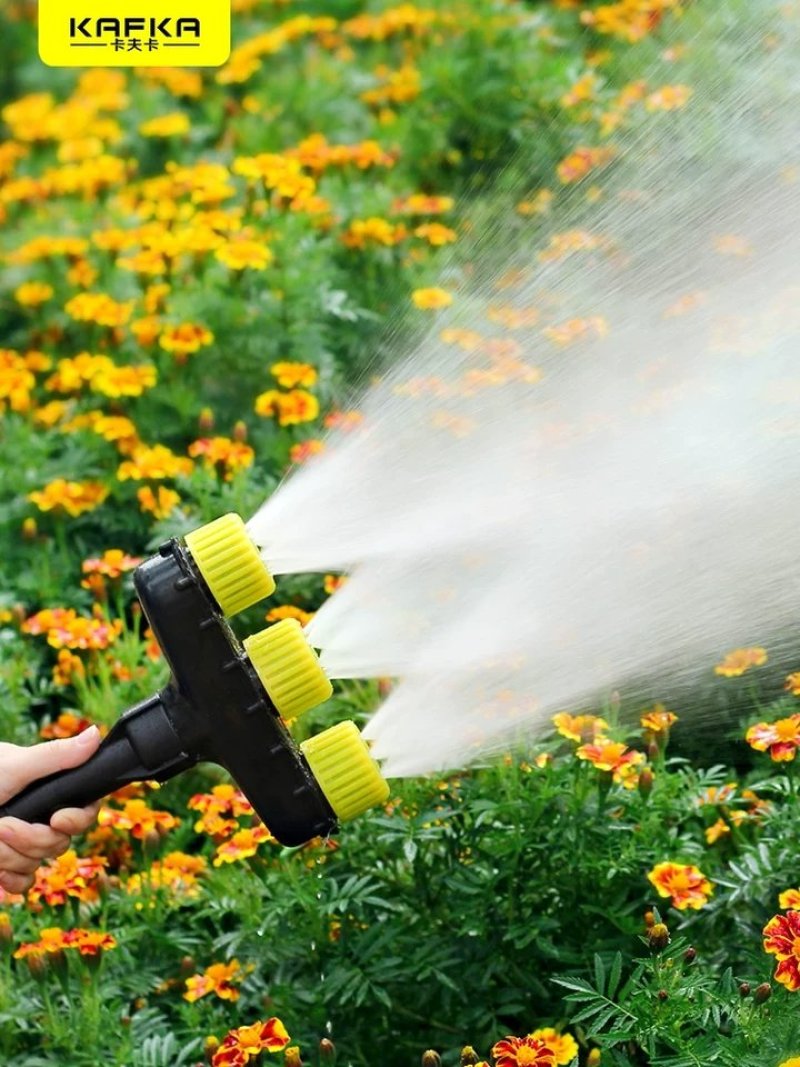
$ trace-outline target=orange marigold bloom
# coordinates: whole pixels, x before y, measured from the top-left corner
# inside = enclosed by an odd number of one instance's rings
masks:
[[[91,389],[111,398],[141,396],[146,389],[152,388],[156,383],[157,375],[155,366],[145,364],[134,366],[116,366],[102,370],[92,378]]]
[[[287,618],[297,619],[303,627],[313,618],[314,613],[306,611],[294,605],[285,605],[271,608],[266,617],[266,621],[271,623],[280,621]]]
[[[161,334],[159,342],[162,348],[179,356],[196,353],[201,347],[211,345],[215,339],[213,333],[204,326],[190,323],[183,323],[177,326],[169,327]]]
[[[696,866],[679,864],[668,861],[656,865],[646,876],[662,898],[671,898],[672,905],[679,910],[691,909],[696,910],[706,905],[713,891],[713,885]]]
[[[800,908],[800,889],[790,889],[781,893],[779,899],[779,905],[781,909],[796,909]]]
[[[347,432],[355,429],[363,423],[364,417],[359,411],[341,411],[337,410],[331,412],[324,417],[323,424],[326,429],[335,429]]]
[[[453,295],[446,290],[439,287],[430,287],[426,288],[417,289],[412,292],[412,300],[416,308],[426,310],[436,310],[445,308],[449,306],[453,303]]]
[[[273,1017],[264,1022],[258,1022],[229,1031],[212,1058],[212,1067],[240,1067],[256,1057],[263,1051],[278,1052],[285,1048],[289,1041],[289,1035],[280,1019]]]
[[[66,313],[76,321],[93,322],[99,325],[110,327],[117,327],[125,325],[129,319],[135,303],[134,301],[119,302],[104,293],[80,293],[71,299],[65,306]]]
[[[201,438],[191,444],[188,449],[189,455],[194,458],[202,457],[205,468],[216,471],[224,476],[225,480],[230,481],[236,473],[252,465],[254,458],[254,450],[244,442],[235,441],[225,437],[215,437],[213,438]]]
[[[213,964],[206,968],[202,974],[196,974],[186,978],[186,990],[182,996],[186,1001],[193,1002],[209,994],[214,993],[221,999],[233,1002],[239,999],[240,992],[237,986],[243,981],[245,974],[238,960],[234,959],[227,963],[219,963]]]
[[[794,696],[800,697],[800,671],[789,674],[786,678],[784,688]]]
[[[15,298],[20,305],[24,307],[37,307],[46,302],[53,296],[54,291],[52,286],[46,283],[36,281],[32,281],[21,284],[16,290],[14,294]]]
[[[62,512],[74,518],[101,505],[108,495],[110,489],[98,482],[75,482],[62,479],[56,479],[41,490],[30,493],[27,497],[42,511]]]
[[[772,760],[778,762],[794,761],[800,742],[800,712],[790,717],[778,720],[772,723],[761,722],[750,727],[746,734],[746,740],[750,746],[759,751],[768,751]]]
[[[239,828],[237,819],[243,816],[252,816],[255,812],[244,794],[233,785],[228,783],[215,786],[209,794],[193,794],[188,803],[189,810],[201,812],[201,816],[194,826],[195,832],[203,832],[216,837],[225,835]]]
[[[492,1055],[495,1059],[496,1067],[554,1067],[557,1063],[555,1050],[550,1044],[540,1038],[530,1036],[521,1038],[510,1036],[498,1042],[492,1047]]]
[[[142,445],[134,450],[130,460],[123,461],[118,468],[117,476],[120,481],[129,480],[157,480],[191,474],[194,466],[190,458],[178,456],[165,446],[161,445],[150,446]]]
[[[693,90],[687,85],[666,85],[648,95],[645,100],[645,106],[648,111],[669,111],[682,108],[687,104]]]
[[[723,837],[731,833],[731,829],[724,819],[720,818],[713,825],[705,829],[705,834],[706,842],[710,845],[715,843]]]
[[[437,222],[431,222],[420,225],[414,229],[414,236],[427,241],[432,247],[440,247],[456,241],[457,237],[456,231]]]
[[[553,326],[547,327],[542,330],[543,335],[556,344],[564,346],[580,341],[603,338],[608,334],[609,328],[608,321],[602,316],[593,316],[586,318],[575,318]]]
[[[347,576],[343,575],[338,575],[326,574],[324,577],[323,584],[324,590],[326,594],[331,595],[340,588],[347,582]]]
[[[97,821],[100,827],[108,826],[129,833],[134,837],[141,840],[155,831],[161,835],[165,834],[179,825],[181,820],[165,811],[159,811],[149,808],[145,801],[140,799],[133,799],[126,802],[121,810],[108,807],[100,808]]]
[[[98,883],[108,862],[105,858],[97,856],[79,858],[74,850],[69,850],[45,866],[38,868],[33,885],[28,893],[28,899],[33,904],[43,900],[50,906],[63,905],[71,898],[83,902],[95,902],[99,897],[99,888]]]
[[[137,896],[146,891],[153,892],[161,889],[168,890],[171,895],[178,900],[198,897],[200,890],[197,878],[207,870],[207,864],[203,857],[190,855],[175,850],[165,855],[161,861],[154,861],[148,870],[131,875],[125,885],[126,892],[130,895]]]
[[[273,364],[270,368],[270,371],[277,381],[279,386],[286,389],[293,389],[297,387],[310,388],[316,384],[318,375],[316,369],[308,363],[284,361]]]
[[[120,549],[110,549],[105,551],[102,557],[86,559],[82,564],[82,573],[87,574],[98,574],[113,580],[117,580],[127,573],[135,569],[142,561],[142,557],[133,557],[125,553]]]
[[[593,170],[608,163],[613,156],[613,150],[608,147],[578,147],[559,164],[556,171],[561,183],[568,184],[577,182]]]
[[[592,763],[598,770],[612,773],[614,781],[630,789],[636,788],[637,780],[633,772],[636,766],[644,762],[645,758],[643,753],[629,749],[624,743],[609,741],[600,737],[595,743],[581,745],[575,753],[578,758]]]
[[[301,464],[306,462],[316,455],[324,451],[325,447],[325,443],[321,440],[312,438],[291,446],[290,451],[290,459],[292,463]]]
[[[255,406],[256,413],[263,416],[277,416],[279,424],[283,426],[298,424],[316,419],[319,414],[319,402],[313,394],[301,389],[294,389],[287,393],[283,393],[273,389],[260,394],[256,399]]]
[[[92,721],[86,717],[80,716],[72,712],[62,712],[55,721],[42,726],[39,731],[40,738],[47,740],[73,737],[93,725]]]
[[[395,246],[407,237],[407,231],[405,226],[401,224],[396,225],[382,218],[374,216],[366,219],[357,219],[353,220],[341,238],[346,247],[353,249],[366,249],[370,243],[387,247]]]
[[[395,201],[392,208],[395,212],[412,215],[425,215],[446,213],[452,209],[455,202],[453,197],[422,194],[413,194],[404,199]]]
[[[530,1034],[530,1038],[542,1040],[553,1049],[555,1056],[555,1063],[560,1067],[570,1064],[578,1056],[579,1048],[573,1037],[568,1033],[560,1034],[553,1028],[538,1028]]]
[[[640,723],[643,728],[654,734],[663,733],[668,731],[674,723],[678,721],[678,716],[667,710],[662,704],[656,704],[651,711],[642,714],[640,718]]]
[[[159,485],[155,491],[149,485],[136,490],[141,512],[152,513],[156,519],[165,519],[170,515],[180,502],[180,495],[173,490]]]
[[[722,662],[715,666],[714,673],[726,677],[735,677],[740,676],[752,668],[764,665],[768,659],[767,651],[762,647],[738,648],[728,653],[724,658]]]
[[[575,742],[600,741],[610,727],[604,718],[592,715],[582,715],[574,716],[566,712],[562,712],[553,716],[552,721],[560,735]]]
[[[77,928],[66,931],[57,927],[41,929],[39,942],[24,943],[14,952],[14,959],[22,959],[30,956],[55,954],[67,949],[73,949],[83,956],[96,956],[100,953],[115,948],[118,943],[111,934]]]
[[[763,946],[766,953],[776,956],[778,963],[774,978],[792,992],[800,990],[800,911],[790,910],[784,915],[774,916],[767,924],[763,931],[764,939]]]
[[[219,867],[224,863],[231,863],[254,856],[262,843],[274,840],[265,826],[259,825],[251,828],[240,829],[227,841],[218,846],[213,861],[214,867]]]

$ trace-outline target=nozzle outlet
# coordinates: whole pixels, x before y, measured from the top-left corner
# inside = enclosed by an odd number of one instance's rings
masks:
[[[355,723],[351,721],[343,721],[300,744],[301,748],[313,774],[340,822],[355,818],[370,808],[387,802],[390,791],[389,784],[382,776],[378,764],[371,756],[368,747]]]
[[[186,545],[196,565],[225,617],[235,615],[268,596],[275,590],[275,583],[245,527],[243,520],[234,513],[228,513],[185,536]]]
[[[243,640],[243,645],[250,660],[275,707],[283,718],[294,718],[319,705],[332,695],[333,689],[319,662],[317,655],[308,642],[298,621],[294,619],[285,619]]]

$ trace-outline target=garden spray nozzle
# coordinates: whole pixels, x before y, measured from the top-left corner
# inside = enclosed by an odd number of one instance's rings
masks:
[[[93,756],[84,765],[35,781],[0,809],[0,814],[46,824],[58,808],[87,805],[136,780],[164,781],[201,761],[214,761],[228,770],[276,839],[286,845],[298,845],[336,830],[338,820],[347,820],[387,798],[388,789],[355,724],[343,722],[297,746],[284,722],[316,707],[331,695],[332,687],[296,620],[286,619],[239,642],[225,619],[255,604],[272,592],[276,586],[240,517],[229,513],[180,539],[171,539],[134,571],[134,585],[146,617],[172,672],[164,689],[122,714]]]

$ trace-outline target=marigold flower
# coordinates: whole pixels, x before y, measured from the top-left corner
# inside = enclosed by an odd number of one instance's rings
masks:
[[[754,750],[763,752],[768,751],[772,760],[778,762],[794,761],[800,742],[800,712],[790,717],[778,720],[772,723],[761,722],[750,727],[746,734],[746,740]]]
[[[155,490],[149,486],[142,487],[137,492],[137,498],[142,512],[152,513],[156,519],[165,519],[171,514],[180,502],[180,495],[173,490],[160,485]]]
[[[140,840],[154,832],[165,834],[179,825],[181,820],[168,812],[151,809],[143,799],[133,799],[126,802],[122,809],[104,807],[99,810],[97,821],[100,827],[108,827],[130,833],[134,837]]]
[[[229,1031],[212,1058],[212,1067],[239,1067],[259,1055],[262,1051],[277,1052],[285,1048],[290,1039],[285,1027],[279,1019],[273,1017],[264,1022],[258,1022]]]
[[[560,1067],[570,1064],[578,1055],[579,1049],[575,1039],[568,1033],[560,1033],[552,1027],[535,1029],[528,1037],[543,1041],[552,1048],[555,1055],[555,1063]]]
[[[790,910],[784,915],[774,916],[767,924],[763,931],[765,939],[763,945],[765,951],[777,958],[778,962],[774,978],[792,992],[800,990],[800,911]]]
[[[44,725],[39,730],[39,737],[46,740],[74,737],[93,725],[91,720],[83,716],[78,715],[73,712],[62,712],[55,721]]]
[[[651,711],[642,714],[640,718],[640,723],[643,728],[653,734],[667,733],[672,725],[678,721],[678,716],[667,710],[662,704],[656,704]]]
[[[693,90],[687,85],[667,85],[649,94],[645,100],[645,108],[649,111],[669,111],[682,108],[687,104]]]
[[[100,371],[91,380],[91,389],[111,398],[141,396],[145,390],[153,387],[156,383],[157,377],[156,368],[151,365],[143,365],[133,366],[127,365],[110,367]]]
[[[673,906],[679,910],[691,909],[696,910],[706,905],[713,891],[713,885],[697,867],[666,861],[655,866],[648,874],[648,879],[662,898],[670,898]]]
[[[575,742],[600,741],[610,727],[604,718],[592,715],[582,715],[574,716],[566,712],[562,712],[553,716],[552,721],[560,735]]]
[[[453,297],[451,293],[439,287],[432,287],[428,288],[417,289],[412,292],[412,300],[414,304],[418,309],[429,310],[435,310],[442,309],[449,306],[453,303]]]
[[[395,246],[407,237],[407,230],[403,224],[396,225],[382,218],[374,216],[366,219],[356,219],[351,222],[341,239],[345,246],[352,249],[365,249],[371,244],[387,247]]]
[[[125,325],[130,317],[134,306],[134,301],[119,302],[104,293],[80,293],[71,299],[65,306],[67,314],[76,321],[94,322],[99,325],[110,327],[117,327]]]
[[[635,750],[628,749],[624,743],[609,741],[600,737],[595,743],[582,745],[575,753],[578,758],[592,763],[598,770],[611,773],[615,783],[623,785],[626,789],[635,789],[638,781],[635,771],[636,766],[645,762],[644,754]]]
[[[578,147],[563,160],[556,168],[556,172],[561,182],[565,184],[570,184],[578,181],[594,170],[608,163],[614,154],[613,149],[605,147]]]
[[[231,481],[236,474],[252,465],[254,458],[254,450],[247,444],[224,437],[199,438],[189,446],[188,451],[189,455],[194,458],[202,457],[204,468],[221,473],[226,481]]]
[[[455,230],[440,223],[436,222],[429,222],[418,226],[414,230],[414,236],[420,239],[427,241],[432,247],[440,247],[457,241],[457,234]]]
[[[521,1038],[509,1036],[493,1045],[492,1052],[496,1067],[554,1067],[557,1063],[555,1050],[550,1044],[540,1038],[530,1036]]]
[[[186,990],[182,996],[186,1001],[193,1002],[212,993],[216,994],[220,999],[234,1002],[240,998],[240,992],[236,985],[241,983],[246,975],[238,960],[234,959],[227,963],[219,963],[213,964],[206,968],[202,974],[196,974],[186,978]]]
[[[174,136],[178,136],[188,133],[190,129],[189,117],[183,112],[176,112],[155,118],[140,124],[139,131],[144,137],[167,138]]]
[[[22,959],[34,955],[56,954],[66,949],[73,949],[83,956],[92,957],[116,947],[116,939],[110,934],[78,928],[66,931],[56,926],[40,930],[40,938],[38,942],[24,943],[14,952],[14,959]]]
[[[299,387],[310,388],[316,384],[318,375],[316,368],[307,363],[283,361],[273,364],[269,369],[281,388],[292,389]]]
[[[215,255],[216,259],[232,270],[239,271],[246,269],[263,270],[270,266],[274,259],[274,255],[268,247],[262,242],[255,240],[237,238],[228,242],[216,250]]]
[[[412,215],[431,215],[446,213],[452,209],[455,202],[453,197],[422,194],[413,194],[402,200],[395,201],[393,208],[394,212]]]
[[[213,861],[213,867],[219,867],[225,863],[231,863],[254,856],[262,843],[274,840],[267,828],[261,825],[250,828],[240,829],[227,841],[218,846]]]
[[[325,574],[323,581],[323,587],[326,594],[331,595],[345,584],[348,580],[346,575],[339,575]]]
[[[270,609],[266,616],[266,621],[271,623],[280,621],[287,618],[297,619],[303,627],[314,617],[314,612],[308,612],[294,605],[283,605]]]
[[[254,815],[254,810],[244,794],[233,785],[226,783],[214,786],[210,794],[193,794],[188,803],[188,809],[201,812],[201,817],[194,825],[195,832],[204,832],[212,836],[222,835],[240,827],[236,820],[241,817]]]
[[[312,438],[298,443],[290,447],[290,459],[292,463],[297,464],[305,463],[318,454],[325,450],[325,443],[321,440]]]
[[[195,466],[190,458],[178,456],[165,446],[161,445],[150,446],[142,445],[134,450],[130,459],[122,462],[117,470],[117,476],[120,481],[129,480],[158,480],[189,475]]]
[[[334,429],[346,432],[352,431],[360,426],[364,420],[363,414],[357,411],[340,411],[336,410],[331,412],[324,417],[323,424],[326,429]]]
[[[790,889],[781,893],[779,899],[779,905],[781,909],[800,909],[800,889]]]
[[[786,678],[784,688],[794,696],[800,696],[800,671],[789,674]]]
[[[57,479],[45,486],[42,490],[31,492],[27,497],[42,511],[64,512],[72,517],[91,511],[101,505],[108,495],[109,489],[100,483],[91,481],[81,482],[68,481],[64,479]]]
[[[319,402],[313,394],[301,389],[294,389],[287,393],[283,393],[273,389],[260,394],[255,400],[255,410],[257,414],[267,417],[272,416],[277,416],[279,424],[283,426],[298,424],[316,419],[319,414]]]
[[[704,831],[707,844],[711,845],[715,843],[723,837],[731,833],[731,827],[720,817],[715,823]]]
[[[69,898],[84,902],[95,902],[99,897],[99,881],[107,864],[106,859],[98,856],[80,857],[71,849],[53,860],[49,864],[38,868],[33,885],[28,892],[28,901],[35,904],[42,900],[50,906],[64,905]]]
[[[161,335],[159,341],[161,347],[165,350],[178,356],[196,353],[202,347],[212,344],[214,340],[214,334],[204,326],[190,323],[183,323],[179,325],[167,328]]]
[[[98,574],[113,580],[117,580],[127,573],[135,569],[142,561],[142,557],[133,557],[125,553],[120,549],[107,549],[102,557],[86,559],[82,564],[82,573],[87,574]]]
[[[15,298],[20,305],[24,307],[37,307],[51,299],[53,295],[54,291],[52,286],[46,283],[36,281],[32,281],[21,284],[16,290],[14,294]]]
[[[722,662],[716,665],[714,669],[715,674],[726,677],[735,677],[740,676],[752,668],[764,665],[768,659],[767,651],[762,647],[738,648],[726,654]]]

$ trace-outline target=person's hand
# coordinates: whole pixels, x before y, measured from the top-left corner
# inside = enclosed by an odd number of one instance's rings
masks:
[[[43,860],[57,856],[69,849],[71,836],[84,832],[95,819],[99,804],[83,808],[67,808],[54,813],[49,825],[30,824],[14,817],[0,818],[0,886],[8,892],[22,893],[32,884],[34,873]],[[4,803],[33,781],[53,773],[80,765],[96,751],[101,739],[97,727],[93,726],[72,738],[55,740],[27,747],[0,742],[0,804]]]

